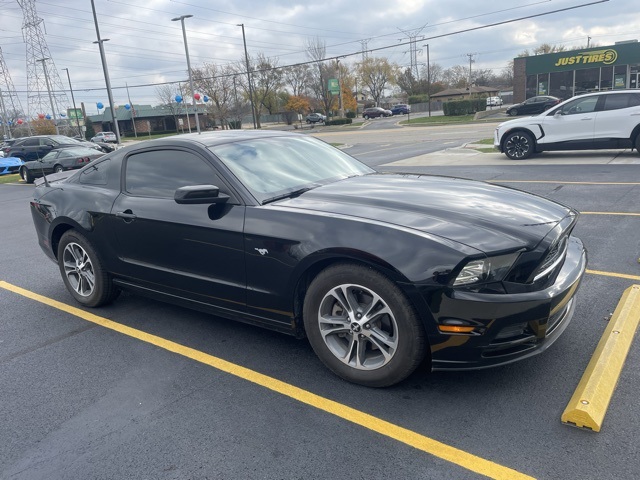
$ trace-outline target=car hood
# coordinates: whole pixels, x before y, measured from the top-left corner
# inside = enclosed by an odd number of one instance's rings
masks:
[[[373,174],[355,177],[313,189],[297,197],[272,204],[292,208],[324,212],[386,223],[413,229],[448,239],[485,252],[493,252],[522,248],[533,248],[564,218],[573,212],[570,208],[534,195],[509,188],[476,181],[446,177],[394,174]]]
[[[0,165],[5,166],[18,166],[23,164],[24,162],[18,158],[14,157],[0,157]]]

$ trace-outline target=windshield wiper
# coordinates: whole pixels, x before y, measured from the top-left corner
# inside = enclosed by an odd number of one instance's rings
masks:
[[[262,205],[269,203],[282,199],[287,198],[293,198],[298,196],[321,185],[319,184],[313,184],[315,185],[305,187],[275,196],[266,199],[262,201]]]

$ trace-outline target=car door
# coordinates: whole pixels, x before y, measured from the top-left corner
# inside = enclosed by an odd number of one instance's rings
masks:
[[[22,158],[25,162],[35,160],[37,160],[39,157],[37,153],[39,148],[40,142],[39,138],[27,138],[19,144],[15,146],[12,150],[12,155]]]
[[[585,97],[579,97],[565,104],[561,107],[551,110],[544,118],[542,123],[545,136],[538,140],[538,144],[543,144],[558,149],[585,149],[592,148],[596,115],[596,109],[600,96],[594,95]]]
[[[152,289],[232,310],[244,310],[246,302],[246,282],[243,233],[245,207],[204,157],[194,151],[179,148],[165,149],[150,148],[134,152],[125,158],[122,191],[113,204],[111,218],[123,275]],[[174,201],[175,189],[189,185],[214,185],[231,198],[225,203],[210,205],[195,204],[189,205],[179,204]]]
[[[52,151],[47,154],[37,163],[38,169],[42,170],[46,174],[52,173],[54,166],[57,162],[61,152],[59,151]]]
[[[602,95],[603,99],[603,104],[601,109],[597,113],[595,122],[594,137],[595,141],[600,144],[605,143],[610,143],[612,147],[616,147],[616,140],[621,139],[628,140],[636,126],[640,124],[640,92],[625,92]]]

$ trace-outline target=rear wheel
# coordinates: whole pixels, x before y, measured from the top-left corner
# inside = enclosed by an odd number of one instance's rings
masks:
[[[55,165],[53,170],[55,174],[56,173],[59,173],[63,171],[65,169],[60,165]]]
[[[20,175],[23,180],[27,183],[29,184],[33,183],[34,179],[34,177],[26,166],[22,166],[20,170]]]
[[[528,158],[533,154],[534,146],[532,136],[526,132],[519,131],[508,134],[504,142],[503,150],[507,157],[514,160],[522,160]]]
[[[517,116],[518,114],[518,110],[516,109],[512,109],[508,112],[510,116]]]
[[[88,307],[96,307],[110,303],[118,296],[119,290],[113,285],[110,274],[105,269],[98,255],[88,240],[81,234],[74,230],[69,230],[63,234],[58,246],[58,264],[65,285],[73,297],[81,304]]]
[[[400,289],[383,275],[370,268],[355,264],[339,264],[322,271],[311,283],[304,301],[303,313],[305,329],[313,349],[323,363],[337,375],[348,381],[371,387],[385,387],[402,381],[418,367],[425,356],[426,342],[424,329],[417,315]]]
[[[640,133],[637,134],[635,141],[635,147],[637,152],[640,153]]]

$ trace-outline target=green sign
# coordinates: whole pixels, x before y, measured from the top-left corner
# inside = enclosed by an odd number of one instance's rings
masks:
[[[83,118],[82,109],[68,109],[67,111],[67,115],[70,120],[82,120]]]
[[[543,73],[555,72],[616,65],[636,64],[640,63],[640,43],[630,43],[628,44],[621,44],[605,47],[596,47],[588,49],[573,50],[543,55],[538,55],[526,57],[526,74],[529,75]]]
[[[338,79],[333,78],[328,80],[328,88],[329,92],[333,95],[339,95],[340,91],[340,89]]]

